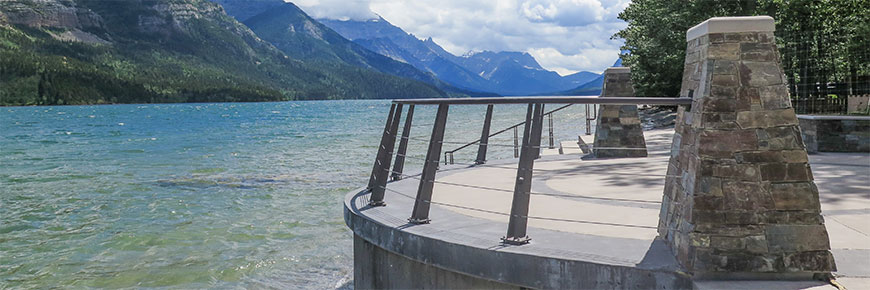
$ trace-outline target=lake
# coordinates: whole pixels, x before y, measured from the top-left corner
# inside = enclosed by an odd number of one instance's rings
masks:
[[[336,288],[352,280],[352,235],[342,220],[342,200],[345,194],[367,183],[390,104],[380,101],[329,101],[258,103],[165,104],[34,107],[0,107],[0,288],[94,287],[253,288]],[[443,150],[448,150],[479,137],[486,106],[452,106]],[[419,106],[415,114],[406,172],[419,172],[434,117],[434,106]],[[557,140],[575,140],[584,130],[584,106],[578,104],[554,115]],[[525,105],[496,106],[493,132],[525,120]],[[491,158],[513,158],[513,132],[492,139]],[[476,145],[456,154],[456,162],[472,162]]]

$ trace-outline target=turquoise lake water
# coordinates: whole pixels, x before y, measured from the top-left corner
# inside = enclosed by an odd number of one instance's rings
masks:
[[[96,287],[245,288],[334,288],[352,281],[352,235],[342,220],[342,200],[345,194],[366,184],[389,107],[389,101],[324,101],[312,102],[127,105],[38,107],[0,107],[0,288]],[[479,137],[485,106],[452,106],[445,142],[466,142]],[[434,106],[420,107],[416,109],[406,173],[420,170],[434,115]],[[575,140],[583,131],[584,106],[574,106],[554,115],[557,140]],[[493,132],[524,120],[525,106],[496,106]],[[491,158],[513,158],[511,146],[493,146]],[[456,162],[471,162],[477,149],[475,145],[456,155]],[[491,140],[492,144],[513,145],[513,133],[509,132]],[[457,145],[445,143],[445,151]]]

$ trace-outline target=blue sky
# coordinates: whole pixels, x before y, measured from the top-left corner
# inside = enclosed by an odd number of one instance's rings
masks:
[[[490,50],[495,51],[523,51],[532,54],[545,68],[556,71],[563,75],[582,70],[600,72],[613,63],[618,56],[621,40],[610,40],[610,36],[627,25],[616,17],[628,4],[630,0],[405,0],[295,0],[294,2],[315,18],[346,19],[364,20],[380,15],[385,19],[422,39],[431,37],[439,44],[452,53],[459,55],[472,51]]]

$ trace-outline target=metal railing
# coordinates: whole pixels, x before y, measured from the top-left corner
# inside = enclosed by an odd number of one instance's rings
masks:
[[[522,144],[515,151],[519,157],[507,234],[501,240],[508,244],[524,244],[528,242],[527,230],[531,184],[533,178],[534,160],[540,156],[540,148],[544,117],[573,104],[641,105],[691,105],[692,98],[654,97],[602,97],[570,96],[568,97],[522,97],[443,99],[417,99],[395,100],[391,106],[377,155],[367,189],[371,192],[369,205],[374,206],[383,206],[388,175],[395,181],[402,178],[410,127],[413,121],[413,114],[415,105],[434,105],[438,106],[419,183],[411,216],[408,222],[416,224],[428,223],[436,172],[439,167],[445,129],[450,105],[487,105],[487,111],[480,139],[452,150],[454,152],[478,143],[478,156],[474,164],[485,164],[489,137],[523,126]],[[497,104],[528,104],[526,118],[524,122],[493,134],[489,133],[493,107]],[[393,151],[398,132],[398,127],[404,104],[409,106],[397,153]],[[544,112],[544,104],[562,104],[566,105],[550,112]],[[391,171],[390,162],[395,153],[396,159]]]
[[[513,144],[514,152],[514,158],[519,158],[519,144],[517,128],[525,124],[525,121],[516,124],[489,135],[492,116],[493,104],[488,104],[487,110],[480,139],[469,142],[452,150],[444,152],[444,164],[454,164],[454,153],[471,146],[475,144],[479,144],[478,154],[474,164],[485,164],[486,160],[486,155],[489,138],[496,136],[511,130],[514,132]],[[554,149],[555,145],[553,122],[553,114],[573,105],[574,104],[568,104],[543,114],[548,117],[549,123],[549,149]]]

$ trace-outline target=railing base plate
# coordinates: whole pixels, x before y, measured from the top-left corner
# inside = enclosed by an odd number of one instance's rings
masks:
[[[408,219],[409,223],[414,224],[429,224],[431,220],[427,218],[425,219],[418,219],[410,218]]]
[[[370,201],[369,204],[369,206],[375,207],[386,206],[386,203],[383,201]]]
[[[515,245],[522,245],[530,243],[530,239],[527,235],[526,237],[514,238],[502,237],[501,239],[504,244]]]

